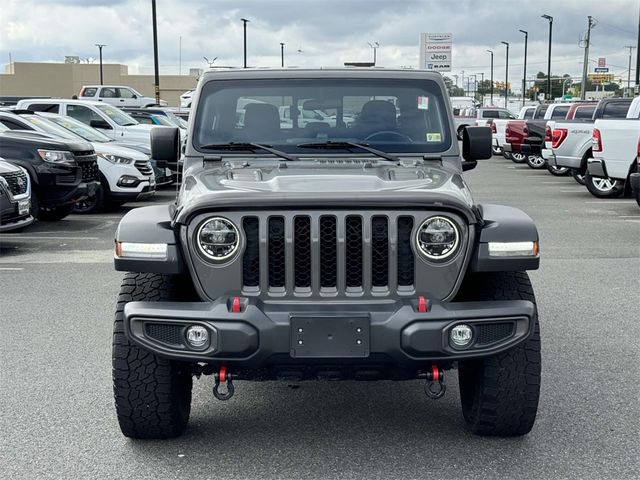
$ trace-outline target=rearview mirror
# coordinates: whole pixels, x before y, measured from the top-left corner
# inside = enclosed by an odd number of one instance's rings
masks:
[[[488,159],[492,157],[492,132],[490,127],[481,127],[476,126],[472,127],[466,127],[463,131],[463,157],[465,161],[473,162],[477,160]]]
[[[101,119],[92,119],[94,120],[90,120],[90,126],[97,129],[112,129],[111,125],[108,124],[105,120]]]
[[[180,135],[178,127],[155,127],[150,131],[151,149],[151,157],[155,160],[168,162],[170,166],[177,164],[180,154]]]

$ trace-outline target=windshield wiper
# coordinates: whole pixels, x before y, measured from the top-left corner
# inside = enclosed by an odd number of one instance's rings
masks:
[[[287,153],[273,148],[271,145],[267,145],[247,142],[229,142],[231,143],[207,144],[199,147],[203,149],[219,150],[242,151],[253,151],[258,149],[263,150],[290,161],[296,161],[300,159]]]
[[[399,163],[401,162],[400,158],[388,153],[372,148],[368,144],[362,143],[343,141],[334,142],[332,141],[325,141],[327,142],[307,143],[297,144],[297,148],[336,149],[345,149],[349,150],[352,148],[359,148],[380,157],[390,161]]]

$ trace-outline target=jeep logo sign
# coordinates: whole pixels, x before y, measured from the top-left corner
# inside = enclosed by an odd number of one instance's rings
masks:
[[[443,72],[447,72],[451,71],[452,50],[452,33],[422,33],[420,37],[420,61],[419,68],[423,69],[432,70]]]

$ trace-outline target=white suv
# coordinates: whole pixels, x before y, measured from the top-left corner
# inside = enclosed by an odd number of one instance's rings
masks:
[[[131,87],[125,86],[103,85],[88,85],[82,87],[78,97],[80,99],[99,101],[120,107],[145,107],[157,104],[155,99],[150,97],[146,97]],[[160,105],[166,106],[167,102],[160,99]]]

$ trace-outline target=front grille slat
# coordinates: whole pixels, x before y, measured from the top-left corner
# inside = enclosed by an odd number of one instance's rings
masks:
[[[371,261],[372,269],[372,287],[387,287],[389,274],[389,235],[387,218],[382,216],[374,216],[371,221],[372,227],[372,235],[371,239],[372,249]]]
[[[268,254],[269,276],[269,287],[281,288],[285,286],[285,223],[283,217],[273,217],[269,219]]]
[[[301,212],[293,215],[287,214],[264,216],[253,213],[243,217],[241,223],[245,239],[242,268],[243,288],[248,294],[285,295],[309,295],[332,294],[352,296],[370,295],[383,296],[398,292],[406,295],[413,293],[415,281],[415,261],[411,238],[415,220],[413,215],[340,212],[329,214],[310,212]]]
[[[153,170],[149,161],[141,160],[137,160],[139,161],[135,161],[134,165],[139,172],[143,175],[146,176],[150,176],[153,172]]]
[[[320,227],[319,231],[320,239],[320,288],[333,288],[337,287],[337,231],[336,218],[332,216],[322,216],[320,219]]]
[[[97,180],[99,172],[97,161],[84,161],[78,163],[81,168],[82,176],[82,181],[90,181]]]

